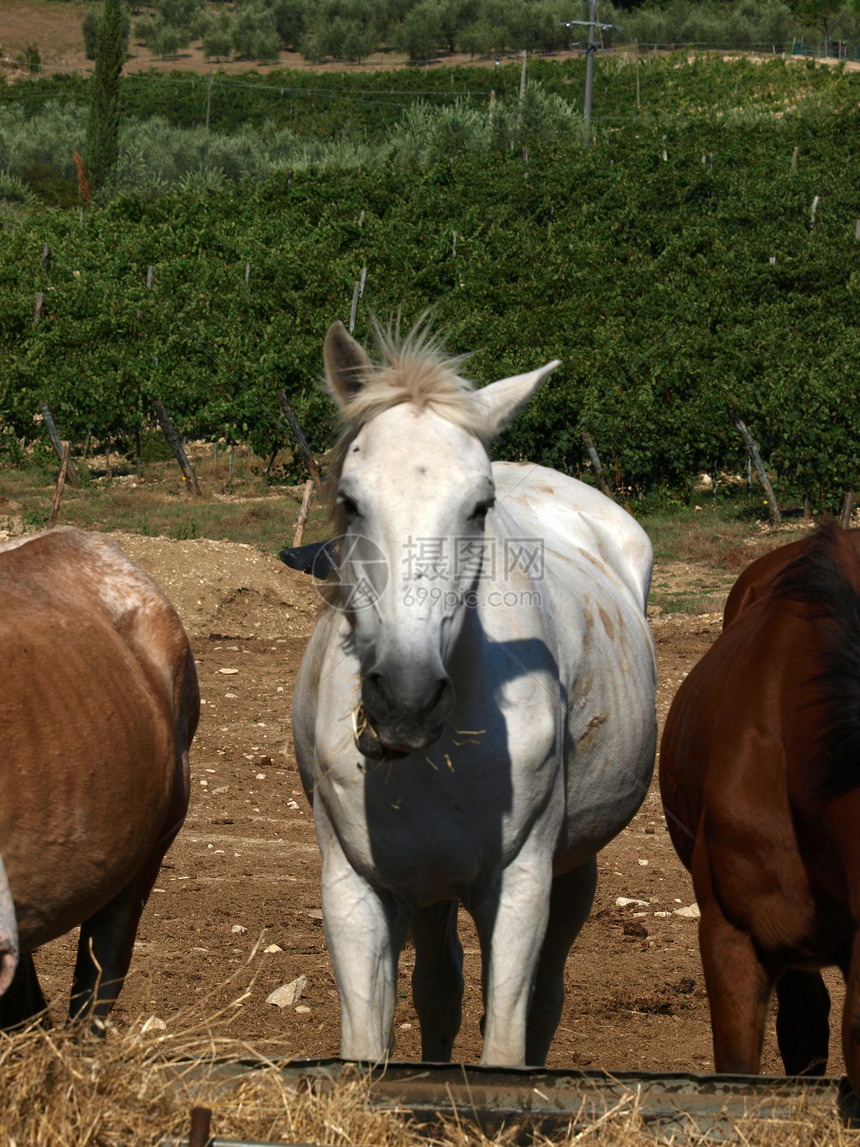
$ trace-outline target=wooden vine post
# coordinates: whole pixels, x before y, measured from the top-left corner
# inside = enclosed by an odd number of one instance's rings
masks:
[[[298,448],[304,459],[312,478],[315,487],[318,493],[322,494],[322,485],[317,465],[297,418],[285,393],[282,389],[277,389],[276,395],[289,424]]]
[[[213,1141],[210,1135],[212,1109],[196,1106],[191,1108],[190,1117],[191,1121],[188,1141],[189,1147],[204,1147]]]
[[[156,401],[153,405],[159,424],[178,463],[189,492],[196,496],[200,496],[200,490],[195,473],[187,458],[181,438],[161,401]]]
[[[52,415],[51,410],[47,403],[41,403],[40,411],[57,457],[62,465],[64,460],[65,450]],[[80,479],[73,463],[70,458],[66,462],[66,468],[67,472],[64,478],[76,489],[80,487]]]
[[[305,484],[301,506],[296,525],[293,542],[294,547],[301,546],[314,490],[321,495],[322,485],[317,465],[297,418],[283,389],[277,389],[276,395],[289,425],[299,450],[312,477]]]
[[[736,412],[731,412],[731,416],[744,442],[754,467],[766,494],[769,516],[772,524],[778,526],[781,522],[781,515],[773,488],[755,442],[745,424]]]
[[[49,528],[53,527],[56,523],[67,474],[70,462],[71,443],[68,441],[64,443],[61,463],[58,478],[51,509],[47,525]]]
[[[587,452],[589,456],[601,489],[606,496],[614,500],[614,495],[603,475],[603,468],[597,451],[592,438],[588,432],[583,431],[581,436]]]
[[[297,547],[302,544],[305,525],[309,514],[310,506],[314,490],[314,483],[310,478],[305,484],[301,506],[296,525],[293,542],[293,547]]]
[[[855,496],[854,491],[846,491],[840,513],[839,518],[839,523],[841,527],[848,530],[851,526],[851,520],[854,506]]]

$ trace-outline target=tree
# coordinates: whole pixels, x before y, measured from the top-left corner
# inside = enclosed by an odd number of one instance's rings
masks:
[[[87,132],[86,157],[87,174],[91,188],[96,191],[103,186],[118,157],[119,125],[119,81],[127,50],[128,24],[124,10],[123,0],[105,0],[104,10],[98,31],[91,103]]]
[[[318,62],[329,56],[340,58],[363,59],[379,47],[380,32],[376,16],[375,0],[327,0],[316,11],[302,54],[307,59]]]
[[[281,39],[277,31],[274,12],[261,2],[244,3],[236,9],[232,18],[232,47],[238,57],[264,60],[276,58],[280,51]]]
[[[82,34],[84,42],[86,59],[95,61],[98,35],[99,15],[98,10],[94,5],[88,8],[82,22]]]
[[[180,50],[188,45],[191,39],[190,32],[180,27],[176,26],[156,15],[149,25],[146,40],[147,47],[153,54],[166,58],[177,55]]]
[[[819,29],[826,35],[830,34],[834,21],[842,8],[857,8],[856,0],[845,4],[842,0],[788,0],[788,5],[796,19]]]
[[[154,5],[156,17],[160,17],[164,22],[174,28],[189,32],[192,36],[201,29],[201,25],[205,20],[205,6],[203,0],[156,0]]]
[[[229,58],[232,49],[233,39],[230,16],[227,12],[222,11],[217,17],[211,18],[202,35],[202,48],[205,58]]]
[[[441,10],[441,5],[435,0],[425,0],[413,8],[404,19],[398,39],[398,48],[407,52],[411,61],[427,60],[435,55],[444,39]]]
[[[306,29],[306,6],[303,0],[274,0],[272,8],[275,17],[276,27],[284,48],[299,51],[301,47]]]

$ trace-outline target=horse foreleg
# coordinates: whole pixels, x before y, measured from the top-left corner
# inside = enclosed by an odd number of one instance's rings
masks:
[[[860,1097],[860,928],[855,933],[852,946],[851,958],[846,977],[846,990],[842,1022],[842,1042],[847,1074],[855,1096]]]
[[[596,857],[592,857],[580,866],[553,879],[548,923],[536,975],[534,992],[529,1010],[526,1037],[526,1062],[530,1065],[538,1066],[544,1064],[554,1035],[561,1017],[564,999],[564,971],[568,954],[588,915],[593,901],[597,878]]]
[[[323,859],[322,886],[323,923],[338,989],[341,1007],[341,1058],[378,1062],[391,1051],[393,1042],[393,1023],[396,1000],[397,961],[408,931],[411,908],[378,891],[353,869],[343,852],[335,834],[315,809]]]
[[[414,1002],[420,1023],[423,1061],[448,1062],[451,1058],[453,1043],[459,1030],[462,1016],[461,1004],[463,992],[462,949],[457,932],[458,900],[449,900],[418,910],[413,917],[411,927],[416,959],[412,980]]]
[[[773,986],[773,977],[761,963],[750,935],[727,919],[715,896],[711,883],[708,857],[700,833],[693,855],[694,886],[701,912],[699,931],[700,950],[711,1015],[715,1067],[718,1072],[757,1074],[759,1070],[768,1002]]]
[[[829,1022],[830,996],[819,971],[799,969],[787,969],[775,984],[778,1006],[776,1024],[777,1040],[786,1073],[790,1075],[821,1075],[825,1073],[828,1059],[830,1028]]]
[[[547,926],[552,878],[552,848],[542,849],[539,842],[530,839],[512,862],[502,871],[480,899],[470,906],[481,941],[485,1008],[482,1064],[518,1066],[526,1063],[526,1024],[537,967]]]
[[[158,849],[138,875],[111,901],[81,925],[69,1009],[70,1022],[88,1016],[94,1033],[103,1034],[106,1020],[121,990],[131,962],[136,935],[142,912],[157,877],[166,847]]]
[[[165,831],[154,846],[138,874],[107,904],[81,925],[69,1009],[70,1022],[89,1015],[93,1033],[104,1034],[104,1022],[112,1009],[121,990],[129,968],[141,915],[157,878],[163,858],[183,823],[188,801],[188,770],[187,751],[177,758],[175,784],[165,823]]]
[[[32,956],[28,951],[20,956],[12,981],[5,993],[0,998],[0,1029],[5,1030],[27,1023],[37,1017],[44,1027],[50,1028],[51,1024],[47,1009],[47,1003],[41,989]]]

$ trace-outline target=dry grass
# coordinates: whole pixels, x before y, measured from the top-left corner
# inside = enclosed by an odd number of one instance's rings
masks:
[[[213,1110],[212,1130],[221,1138],[239,1138],[298,1143],[363,1144],[394,1147],[407,1141],[402,1118],[372,1108],[360,1080],[339,1087],[323,1097],[288,1087],[274,1065],[262,1068],[225,1091],[215,1075],[176,1067],[175,1057],[210,1060],[214,1057],[238,1060],[253,1054],[250,1048],[198,1032],[176,1037],[129,1035],[99,1043],[92,1037],[77,1039],[67,1031],[51,1033],[36,1027],[0,1041],[0,1066],[4,1087],[4,1101],[0,1110],[0,1138],[3,1142],[45,1147],[159,1143],[164,1137],[179,1138],[188,1134],[191,1107],[204,1106]]]
[[[651,538],[657,559],[689,562],[736,574],[752,561],[780,545],[793,541],[815,527],[815,521],[796,517],[788,519],[781,527],[774,528],[758,518],[745,516],[742,506],[727,502],[707,506],[701,510],[686,509],[673,512],[654,512],[640,518],[641,524]]]
[[[727,595],[742,570],[759,557],[812,531],[817,522],[797,516],[787,518],[780,527],[775,528],[756,517],[745,517],[745,502],[724,501],[672,511],[653,510],[639,519],[651,539],[655,555],[655,568],[650,603],[668,613],[705,614],[722,613]]]
[[[140,1021],[122,1034],[110,1028],[104,1041],[96,1038],[84,1027],[50,1030],[36,1023],[17,1033],[0,1033],[0,1078],[4,1090],[0,1109],[0,1142],[19,1147],[99,1147],[118,1144],[155,1144],[189,1135],[191,1109],[197,1105],[212,1110],[212,1133],[219,1137],[293,1143],[353,1144],[357,1147],[401,1147],[412,1140],[402,1116],[373,1107],[361,1074],[321,1095],[289,1083],[273,1060],[267,1060],[261,1049],[229,1037],[230,1017],[249,993],[245,975],[259,944],[246,965],[215,992],[172,1017],[167,1029],[147,1027]],[[253,1060],[257,1069],[225,1081],[224,1064]],[[213,1014],[211,999],[226,988],[239,995]]]
[[[214,459],[210,449],[199,449],[192,456],[202,495],[194,498],[184,489],[179,469],[174,461],[155,461],[144,464],[141,478],[127,459],[113,458],[110,478],[91,461],[86,468],[79,459],[76,466],[85,477],[80,489],[65,486],[57,523],[106,532],[119,531],[177,539],[205,538],[254,544],[265,552],[274,553],[292,541],[304,487],[300,486],[268,485],[262,472],[264,464],[244,449],[237,449],[231,482],[228,458],[224,450]],[[40,467],[33,464],[21,468],[0,467],[0,530],[16,535],[43,529],[47,524],[56,483],[56,470],[51,466]],[[331,531],[327,506],[315,498],[303,540],[309,542],[324,539]]]
[[[699,1131],[692,1119],[683,1132],[654,1129],[645,1122],[636,1091],[631,1091],[599,1117],[574,1112],[551,1132],[516,1124],[486,1135],[466,1110],[439,1118],[432,1126],[415,1124],[403,1111],[384,1108],[370,1086],[369,1076],[358,1070],[319,1090],[281,1072],[279,1063],[261,1056],[260,1050],[223,1035],[225,1013],[195,1021],[189,1011],[182,1034],[142,1033],[139,1025],[123,1035],[111,1031],[103,1042],[76,1030],[50,1031],[36,1025],[18,1033],[0,1035],[0,1077],[3,1083],[3,1102],[0,1106],[0,1141],[14,1147],[99,1147],[170,1143],[189,1136],[191,1108],[204,1107],[212,1111],[211,1134],[221,1140],[361,1147],[511,1147],[524,1141],[539,1147],[597,1142],[603,1147],[643,1147],[679,1143],[694,1146],[717,1142],[753,1147],[857,1147],[857,1132],[847,1130],[835,1115],[824,1115],[799,1101],[790,1119],[749,1118]],[[224,1064],[235,1064],[236,1074],[225,1080]]]

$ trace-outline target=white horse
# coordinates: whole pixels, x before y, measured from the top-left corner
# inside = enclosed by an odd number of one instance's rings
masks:
[[[483,1064],[543,1064],[561,1015],[565,959],[593,903],[597,852],[629,822],[646,794],[655,754],[655,659],[644,611],[653,561],[649,538],[625,511],[586,484],[533,464],[490,463],[488,445],[559,363],[476,390],[457,375],[461,360],[446,360],[427,334],[413,332],[401,346],[380,333],[381,367],[336,322],[323,346],[327,383],[346,423],[335,466],[340,542],[334,600],[318,621],[298,674],[293,713],[296,752],[322,852],[322,915],[342,1005],[342,1057],[376,1062],[391,1049],[398,956],[411,926],[415,949],[413,989],[425,1061],[449,1061],[461,1018],[462,950],[456,934],[459,901],[473,916],[481,942],[485,1012]]]

